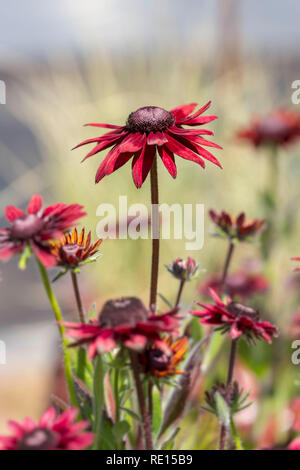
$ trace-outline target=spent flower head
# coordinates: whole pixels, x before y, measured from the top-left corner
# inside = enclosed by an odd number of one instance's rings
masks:
[[[85,140],[74,148],[89,144],[95,144],[94,148],[86,155],[83,161],[105,149],[112,148],[102,162],[96,174],[95,180],[97,184],[103,177],[111,174],[132,159],[132,177],[137,188],[141,187],[150,171],[157,151],[166,169],[174,179],[178,175],[174,156],[175,154],[184,159],[192,161],[205,168],[205,159],[221,167],[219,162],[205,147],[221,149],[220,146],[204,138],[205,135],[213,135],[212,131],[196,127],[210,122],[218,117],[213,115],[201,116],[210,106],[210,102],[195,112],[197,103],[183,105],[168,111],[162,108],[154,106],[147,106],[140,108],[129,115],[126,124],[121,126],[99,123],[90,123],[85,125],[111,129],[113,130],[99,137]],[[193,129],[186,129],[182,126],[189,126]]]

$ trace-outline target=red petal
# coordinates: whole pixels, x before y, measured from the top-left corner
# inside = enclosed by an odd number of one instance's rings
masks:
[[[206,116],[200,117],[186,121],[185,123],[184,121],[184,125],[192,126],[205,124],[210,122],[218,118],[218,116],[214,115],[210,115],[212,116]]]
[[[113,129],[123,129],[126,127],[122,126],[119,126],[110,124],[100,123],[88,123],[83,126],[88,126],[97,127]]]
[[[90,157],[103,150],[112,146],[117,143],[118,143],[121,138],[116,138],[112,140],[106,140],[101,142],[97,145],[83,158],[81,162],[83,162]]]
[[[198,136],[192,136],[187,138],[189,139],[189,140],[195,143],[206,146],[216,148],[221,149],[223,148],[219,145],[213,142],[207,140]]]
[[[145,180],[152,166],[154,157],[155,157],[156,150],[155,146],[147,146],[145,143],[143,149],[136,153],[133,159],[132,166],[132,173],[134,182],[137,188],[140,188]]]
[[[5,247],[0,248],[0,259],[4,261],[9,259],[16,254],[17,254],[23,251],[25,244],[25,243],[22,244],[18,246],[10,245],[3,246]]]
[[[173,178],[176,178],[177,174],[177,170],[175,162],[174,155],[166,146],[161,146],[163,147],[158,147],[158,152],[161,158],[164,165],[170,174]]]
[[[151,132],[148,136],[147,141],[148,145],[156,145],[160,146],[164,144],[169,140],[167,138],[163,133],[159,132],[154,132],[156,133]]]
[[[205,167],[205,162],[197,155],[188,148],[182,144],[180,142],[169,135],[168,136],[168,144],[166,144],[166,145],[170,151],[178,155],[183,158],[194,162],[200,164],[204,169]]]
[[[5,214],[8,221],[12,222],[18,218],[24,216],[24,212],[20,209],[14,206],[6,206],[5,210]]]
[[[42,207],[42,202],[43,204],[42,198],[40,195],[34,194],[31,199],[27,208],[28,215],[29,214],[35,214],[39,212]]]
[[[133,349],[137,351],[142,351],[145,347],[147,342],[147,338],[143,335],[137,334],[131,334],[128,340],[124,341],[125,346],[131,349]]]
[[[130,134],[122,140],[122,141],[119,146],[120,153],[125,152],[135,152],[141,149],[146,139],[146,138],[145,134],[142,134],[138,132],[139,133]]]
[[[187,119],[187,120],[194,119],[205,112],[210,106],[211,105],[211,101],[210,101],[207,103],[195,113],[191,116],[188,118]]]
[[[197,103],[189,103],[191,104],[186,104],[175,108],[170,111],[172,115],[176,118],[176,121],[179,121],[185,118],[190,114],[193,112],[197,105]]]
[[[56,265],[56,260],[54,256],[45,250],[34,243],[32,243],[31,246],[32,249],[34,254],[45,267],[48,268],[52,267]]]

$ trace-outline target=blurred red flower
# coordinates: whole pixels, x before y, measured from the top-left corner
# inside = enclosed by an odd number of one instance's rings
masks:
[[[224,286],[224,290],[231,298],[240,297],[244,301],[248,300],[251,297],[256,294],[264,292],[268,289],[269,285],[268,281],[262,274],[250,273],[243,269],[239,269],[238,271],[228,275]],[[219,275],[213,275],[205,283],[200,285],[198,289],[200,293],[208,297],[212,288],[219,296],[220,294],[221,280]]]
[[[258,219],[246,220],[245,213],[241,213],[236,217],[222,210],[218,215],[214,210],[210,210],[209,213],[211,219],[217,226],[221,231],[231,239],[238,239],[239,241],[243,241],[260,233],[265,229],[265,219]]]
[[[189,281],[195,276],[196,276],[199,266],[195,260],[191,257],[188,257],[186,261],[180,258],[175,259],[170,265],[166,266],[169,272],[177,279],[183,281]]]
[[[42,212],[42,198],[38,195],[33,195],[27,209],[27,214],[18,208],[13,206],[7,206],[5,210],[7,220],[11,223],[11,227],[0,230],[0,259],[5,260],[10,258],[14,255],[22,252],[26,246],[29,246],[33,252],[45,267],[50,267],[56,265],[56,259],[51,252],[51,247],[50,240],[61,238],[66,230],[70,229],[76,220],[86,215],[81,205],[75,204],[68,205],[60,203],[47,207]]]
[[[300,257],[295,257],[291,258],[291,260],[296,261],[300,261]],[[300,268],[298,267],[294,269],[295,272],[300,271]]]
[[[263,339],[270,343],[272,342],[272,336],[276,337],[278,333],[276,327],[270,323],[265,321],[261,321],[259,315],[258,311],[233,301],[228,297],[225,304],[211,288],[210,293],[214,301],[214,305],[197,302],[202,310],[194,310],[189,312],[193,315],[196,316],[200,319],[200,323],[217,326],[223,332],[229,332],[231,338],[236,339],[244,335],[248,340]]]
[[[134,297],[128,297],[107,301],[99,314],[99,319],[94,319],[88,324],[81,324],[66,322],[61,323],[67,328],[66,335],[77,340],[71,346],[76,346],[84,344],[89,344],[88,351],[89,358],[94,358],[97,353],[103,353],[111,351],[120,343],[130,349],[138,351],[144,350],[149,341],[168,353],[169,349],[165,343],[160,338],[160,333],[166,332],[175,334],[179,325],[178,318],[174,317],[178,310],[176,309],[161,315],[151,314],[139,299]]]
[[[219,161],[209,152],[203,146],[221,149],[219,145],[205,139],[200,135],[213,135],[212,131],[202,129],[186,129],[181,126],[199,126],[210,122],[218,117],[213,115],[201,116],[210,107],[210,102],[192,114],[198,103],[186,104],[173,109],[169,112],[159,107],[151,106],[142,107],[130,114],[125,126],[121,126],[99,123],[90,123],[85,125],[90,126],[114,129],[100,137],[85,140],[74,148],[95,142],[95,147],[86,155],[83,161],[101,151],[113,146],[99,167],[95,179],[97,184],[104,176],[109,175],[121,167],[133,157],[132,164],[132,174],[134,182],[137,188],[141,187],[151,169],[157,149],[165,167],[174,179],[177,175],[174,154],[198,164],[204,168],[205,164],[203,158],[221,167]]]
[[[143,367],[145,373],[148,373],[157,377],[163,377],[183,373],[181,370],[177,369],[178,364],[183,361],[187,349],[188,341],[188,337],[183,337],[173,341],[172,337],[163,337],[162,340],[167,347],[162,348],[152,343],[150,347],[145,350],[144,353],[139,355],[139,359]]]
[[[73,408],[69,409],[58,416],[54,408],[49,408],[42,416],[37,424],[32,419],[28,417],[21,423],[14,421],[9,421],[8,424],[12,434],[11,436],[0,436],[0,449],[5,450],[82,450],[90,446],[93,441],[93,433],[84,431],[88,426],[89,423],[85,421],[76,421],[76,417],[78,413],[77,409]]]
[[[237,135],[238,137],[249,141],[256,147],[269,144],[279,146],[285,145],[293,142],[300,137],[300,114],[286,109],[277,109],[265,116],[254,119],[250,125],[238,131]]]

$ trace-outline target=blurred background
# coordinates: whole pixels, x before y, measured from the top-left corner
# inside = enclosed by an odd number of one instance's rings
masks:
[[[224,167],[222,171],[210,164],[205,171],[178,158],[178,178],[174,182],[160,164],[159,173],[161,202],[204,203],[206,209],[224,209],[235,214],[245,210],[250,218],[263,216],[258,195],[268,180],[268,166],[261,150],[254,150],[236,139],[235,132],[256,114],[264,114],[276,107],[297,107],[291,103],[292,81],[299,79],[300,5],[297,0],[266,0],[262,2],[247,0],[148,0],[87,0],[79,2],[65,0],[46,2],[11,0],[2,4],[0,19],[1,42],[0,77],[6,84],[6,104],[0,104],[0,207],[1,227],[5,227],[4,208],[8,203],[25,208],[33,192],[42,194],[46,205],[58,202],[83,204],[89,214],[83,222],[96,238],[96,208],[101,203],[118,204],[118,195],[128,195],[128,203],[149,202],[149,181],[139,190],[135,190],[128,165],[95,186],[94,173],[105,155],[99,154],[82,165],[80,161],[86,150],[69,151],[75,144],[95,135],[95,130],[81,127],[86,122],[124,123],[130,112],[144,105],[155,105],[170,109],[181,104],[195,101],[202,105],[212,99],[212,112],[220,117],[213,124],[216,142],[225,148],[217,155]],[[33,259],[25,272],[18,271],[16,259],[1,265],[0,339],[7,343],[7,365],[0,365],[0,431],[4,430],[7,418],[20,418],[26,414],[36,416],[50,401],[50,393],[55,387],[57,331]],[[104,301],[114,296],[135,294],[147,302],[150,267],[150,240],[107,240],[101,245],[102,259],[81,270],[80,281],[86,308],[96,302],[98,310]],[[280,163],[280,207],[293,223],[293,230],[275,253],[274,273],[284,273],[285,279],[275,291],[277,323],[284,322],[297,306],[296,297],[284,296],[292,271],[291,256],[299,256],[297,211],[299,204],[299,178],[300,174],[299,147],[295,146],[284,153]],[[209,236],[212,227],[206,217],[204,249],[199,252],[185,252],[184,241],[162,241],[159,291],[173,299],[177,288],[164,267],[177,257],[194,256],[208,274],[215,274],[224,262],[225,248],[223,243]],[[73,317],[74,304],[70,280],[67,276],[54,285],[66,316]],[[235,254],[233,269],[240,267],[245,261],[257,259],[258,246],[246,245]],[[200,298],[195,284],[189,283],[183,298],[184,308],[188,311],[193,300]],[[288,351],[284,359],[291,368],[289,355]]]

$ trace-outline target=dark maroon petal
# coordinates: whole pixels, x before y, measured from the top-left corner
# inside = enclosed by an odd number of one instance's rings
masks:
[[[161,146],[167,142],[168,140],[164,133],[160,132],[156,132],[154,133],[152,132],[148,135],[147,140],[148,145],[156,145]]]
[[[132,174],[134,182],[137,188],[140,188],[145,180],[148,174],[151,169],[156,150],[155,146],[147,146],[145,143],[143,149],[136,153],[133,159],[132,166]]]
[[[43,204],[42,198],[40,195],[34,194],[31,199],[28,206],[27,210],[28,214],[37,214],[40,210],[42,207],[42,202]]]
[[[120,154],[119,150],[119,146],[116,145],[113,149],[111,149],[98,168],[95,178],[95,183],[98,183],[106,174],[106,166],[110,159],[114,158],[114,159],[118,158],[119,154]]]
[[[182,144],[177,140],[168,135],[168,142],[166,145],[170,151],[183,158],[194,162],[200,165],[204,168],[205,168],[205,162],[197,155],[188,148]]]
[[[237,227],[241,227],[244,224],[245,220],[245,213],[241,213],[237,218],[236,223]]]
[[[175,162],[174,154],[165,146],[161,146],[163,147],[158,147],[158,152],[161,158],[164,165],[170,174],[173,178],[176,178],[177,174],[177,170]]]
[[[187,117],[187,116],[193,112],[197,105],[197,103],[192,103],[188,104],[182,105],[172,109],[170,112],[175,117],[177,122],[182,120]]]
[[[24,216],[24,212],[20,209],[14,206],[10,205],[11,206],[6,206],[5,210],[5,214],[8,221],[11,222],[12,222],[18,218]]]

